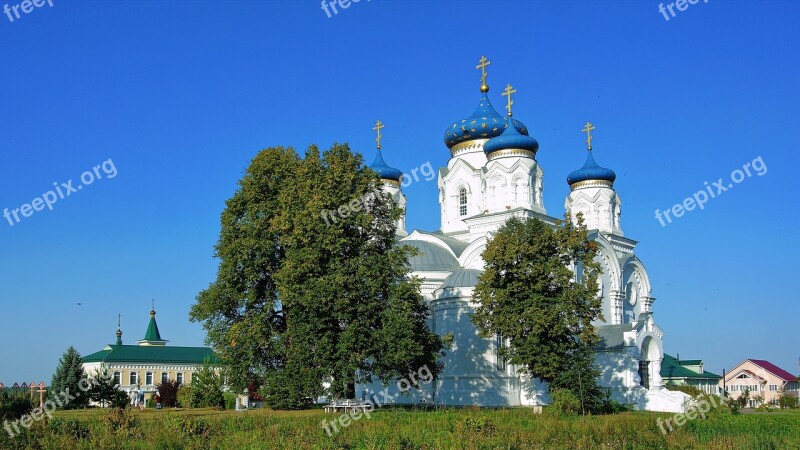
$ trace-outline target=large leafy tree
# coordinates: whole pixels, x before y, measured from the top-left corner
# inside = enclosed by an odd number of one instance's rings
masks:
[[[74,347],[70,346],[60,359],[58,366],[54,374],[47,394],[52,398],[61,397],[68,389],[70,394],[77,397],[68,404],[64,405],[64,409],[72,409],[86,406],[88,402],[89,396],[80,390],[79,383],[87,377],[83,368],[82,357]]]
[[[594,351],[599,341],[592,324],[601,312],[601,300],[598,295],[597,282],[601,267],[594,261],[597,251],[597,244],[590,240],[581,218],[576,225],[567,216],[554,227],[534,218],[509,220],[491,239],[483,255],[486,265],[475,291],[475,298],[479,305],[472,319],[483,337],[501,336],[508,345],[501,348],[500,355],[529,375],[547,382],[552,390],[565,389],[582,398],[585,410],[598,410],[603,396],[596,383],[599,372],[594,362]]]
[[[268,403],[283,408],[300,407],[319,395],[352,396],[355,382],[399,377],[426,365],[434,374],[439,372],[438,358],[444,346],[440,338],[426,327],[429,310],[421,297],[416,280],[407,278],[410,249],[396,244],[395,222],[400,212],[388,196],[379,192],[379,180],[346,145],[335,145],[324,153],[311,146],[302,159],[291,149],[273,148],[264,150],[255,158],[223,214],[221,235],[216,250],[221,262],[217,280],[199,295],[190,317],[204,322],[210,341],[229,365],[231,386],[243,391],[251,380],[263,385]],[[331,216],[323,217],[323,211],[342,211]]]

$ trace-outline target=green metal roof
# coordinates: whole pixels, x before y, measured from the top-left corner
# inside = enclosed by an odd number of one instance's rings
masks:
[[[703,360],[695,360],[679,361],[675,358],[669,355],[665,354],[661,364],[661,368],[660,373],[661,377],[666,379],[673,378],[702,379],[721,379],[721,376],[707,371],[705,371],[701,374],[686,368],[682,365],[700,365]]]
[[[172,347],[164,346],[110,345],[100,351],[83,357],[83,363],[105,362],[126,363],[173,363],[202,364],[207,357],[211,358],[212,363],[216,361],[212,349],[205,347]]]

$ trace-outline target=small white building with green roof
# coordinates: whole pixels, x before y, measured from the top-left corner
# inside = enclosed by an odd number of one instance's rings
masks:
[[[212,349],[205,347],[175,347],[167,346],[168,341],[162,338],[156,321],[156,313],[154,309],[150,311],[150,320],[144,338],[136,342],[136,345],[123,345],[122,332],[119,326],[116,335],[116,343],[108,345],[100,351],[88,355],[83,358],[84,371],[91,376],[99,371],[104,364],[112,373],[120,389],[127,392],[137,391],[142,388],[148,397],[155,394],[157,385],[167,381],[176,381],[184,385],[191,384],[193,375],[207,358],[215,363],[215,357]]]
[[[660,369],[662,380],[666,386],[691,386],[700,390],[708,394],[720,394],[720,390],[718,386],[721,376],[705,370],[704,364],[702,360],[681,360],[680,355],[673,357],[665,353]]]

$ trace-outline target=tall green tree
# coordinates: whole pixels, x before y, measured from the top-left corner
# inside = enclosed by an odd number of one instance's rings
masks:
[[[597,282],[601,267],[594,261],[597,251],[597,244],[589,239],[581,218],[576,226],[567,216],[554,227],[534,218],[524,220],[513,218],[503,225],[490,241],[483,255],[486,265],[473,294],[479,305],[472,319],[483,338],[500,336],[509,344],[500,348],[500,356],[530,375],[547,382],[551,390],[566,389],[582,399],[584,411],[598,411],[604,395],[596,384],[599,373],[594,361],[596,347],[599,341],[592,323],[601,313],[601,300],[598,295]]]
[[[73,409],[87,406],[89,398],[88,393],[82,392],[79,386],[80,381],[86,378],[86,374],[83,368],[82,357],[74,347],[70,346],[62,356],[52,379],[48,392],[48,397],[53,398],[59,398],[69,390],[70,395],[78,397],[66,404],[62,409]]]
[[[401,212],[387,195],[379,192],[380,178],[343,144],[322,152],[312,145],[301,160],[291,149],[265,149],[255,158],[223,215],[221,237],[216,249],[221,262],[216,282],[200,294],[190,317],[204,322],[210,340],[233,370],[257,380],[271,405],[286,408],[301,407],[318,395],[353,396],[354,384],[377,378],[385,382],[426,366],[435,374],[440,370],[438,360],[444,347],[441,338],[426,327],[430,312],[420,294],[417,280],[408,279],[410,249],[396,244],[396,220]],[[231,376],[231,384],[238,390],[246,389],[245,376]],[[239,364],[228,359],[235,354],[240,358]],[[251,342],[256,342],[255,351],[248,351]]]
[[[280,266],[285,251],[282,238],[276,230],[275,223],[282,210],[279,200],[279,193],[294,181],[294,171],[301,160],[294,150],[279,147],[263,150],[253,160],[239,183],[239,189],[226,203],[226,207],[221,216],[221,232],[215,248],[215,256],[220,261],[216,281],[198,295],[196,304],[191,307],[190,320],[202,322],[207,334],[207,340],[214,348],[216,356],[224,361],[229,369],[228,384],[238,391],[243,391],[252,381],[263,381],[267,375],[282,367],[285,357],[284,334],[286,330],[286,318],[278,297],[275,275]]]

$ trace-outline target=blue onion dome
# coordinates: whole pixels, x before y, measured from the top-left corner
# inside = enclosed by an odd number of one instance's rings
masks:
[[[444,141],[449,149],[462,142],[477,139],[490,139],[501,135],[505,128],[505,119],[492,106],[489,100],[487,93],[483,92],[482,96],[478,107],[472,115],[458,122],[452,124],[446,131],[444,137]],[[518,132],[524,135],[528,134],[527,127],[520,121],[512,119],[514,126]]]
[[[529,156],[534,156],[538,149],[539,145],[536,139],[520,133],[514,126],[508,126],[514,120],[509,116],[506,121],[505,129],[502,134],[489,140],[484,146],[484,151],[487,156],[495,152],[503,150],[521,150],[523,154],[530,153]]]
[[[590,147],[588,154],[587,159],[583,167],[570,173],[567,178],[568,185],[572,185],[584,181],[605,181],[613,184],[617,176],[613,170],[601,167],[595,162]]]
[[[381,153],[381,149],[378,149],[376,157],[373,163],[369,167],[373,170],[379,173],[380,177],[385,180],[389,180],[393,181],[400,182],[403,174],[403,172],[398,169],[390,167],[384,160]]]

